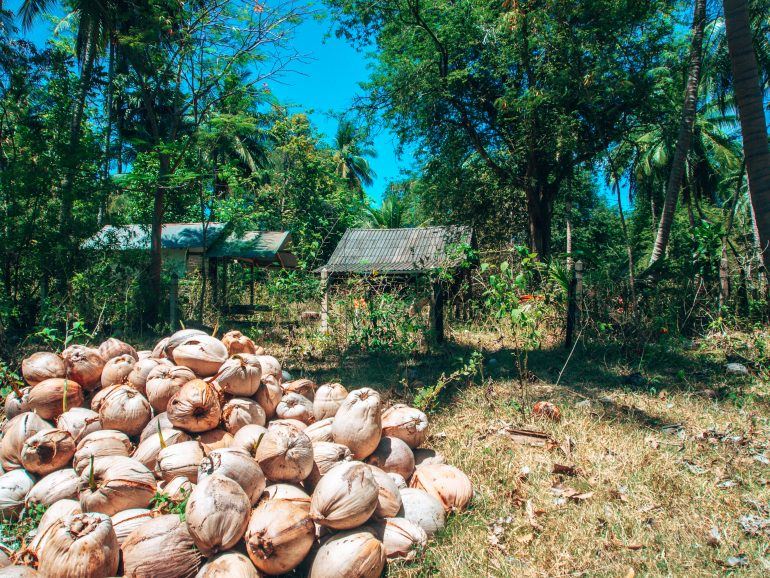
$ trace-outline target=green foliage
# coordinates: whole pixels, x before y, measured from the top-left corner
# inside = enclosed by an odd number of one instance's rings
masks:
[[[183,522],[185,519],[185,511],[191,492],[180,488],[183,498],[180,500],[173,500],[168,496],[159,492],[154,495],[150,502],[151,509],[155,510],[163,514],[174,514],[179,516]]]
[[[420,388],[414,393],[413,406],[427,412],[436,411],[447,387],[456,386],[463,383],[470,385],[476,378],[483,382],[483,354],[478,351],[473,351],[467,359],[460,358],[456,360],[459,367],[449,375],[442,373],[435,384]]]
[[[15,551],[22,547],[24,544],[28,543],[34,530],[36,530],[47,507],[41,504],[33,504],[23,509],[17,518],[5,518],[0,521],[0,541],[8,548]]]

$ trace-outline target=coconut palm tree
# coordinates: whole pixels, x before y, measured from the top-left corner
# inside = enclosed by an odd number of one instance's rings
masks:
[[[363,196],[363,187],[371,185],[376,174],[371,167],[367,159],[376,157],[376,151],[365,144],[363,140],[363,134],[350,120],[342,118],[339,122],[334,143],[334,156],[337,172],[349,185],[351,189],[357,191]]]

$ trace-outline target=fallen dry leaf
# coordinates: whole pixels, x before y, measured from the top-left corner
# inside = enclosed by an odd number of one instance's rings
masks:
[[[580,475],[580,470],[574,465],[567,465],[555,463],[553,466],[552,473],[557,475],[561,475],[576,476]]]
[[[567,436],[564,441],[560,446],[561,450],[569,461],[572,461],[572,453],[575,446],[574,440],[569,436]]]
[[[499,430],[497,434],[507,436],[516,443],[536,447],[544,447],[551,449],[559,445],[554,438],[548,434],[540,431],[523,429],[518,429],[511,426],[506,426]]]

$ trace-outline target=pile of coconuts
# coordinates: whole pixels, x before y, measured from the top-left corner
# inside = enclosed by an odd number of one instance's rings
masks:
[[[473,494],[470,479],[436,452],[423,448],[429,423],[424,413],[405,404],[384,408],[379,394],[370,387],[349,391],[338,382],[317,386],[309,379],[289,380],[278,361],[236,330],[218,339],[198,330],[185,329],[161,340],[152,351],[136,351],[131,345],[110,337],[97,348],[73,344],[60,353],[38,352],[23,360],[22,374],[27,386],[7,395],[0,447],[0,516],[10,522],[29,508],[45,509],[37,526],[14,552],[0,548],[0,577],[97,578],[120,576],[135,578],[217,577],[254,578],[295,572],[315,578],[380,577],[388,560],[415,558],[445,523],[447,514],[467,508]]]

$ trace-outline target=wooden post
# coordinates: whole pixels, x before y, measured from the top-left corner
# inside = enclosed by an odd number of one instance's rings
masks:
[[[223,259],[222,264],[222,284],[221,307],[222,310],[226,310],[228,305],[228,261]]]
[[[434,282],[431,287],[430,310],[430,320],[432,333],[435,343],[439,344],[443,343],[445,339],[444,330],[444,293],[440,282]]]
[[[324,267],[321,272],[321,289],[323,294],[322,297],[320,309],[320,330],[322,334],[328,334],[329,330],[328,321],[328,297],[329,277],[328,270]]]
[[[173,272],[171,276],[169,304],[169,315],[171,330],[175,331],[178,324],[177,306],[178,302],[178,276],[176,272]]]
[[[211,288],[212,300],[212,305],[214,308],[218,307],[219,299],[219,290],[218,275],[217,258],[213,257],[208,259],[209,272],[209,276]]]

